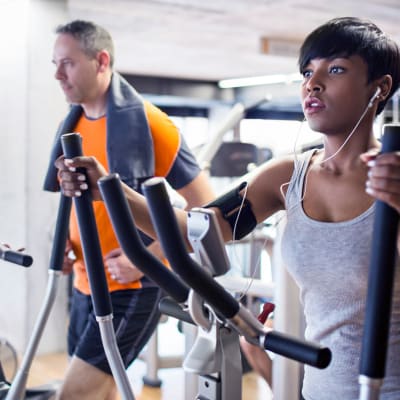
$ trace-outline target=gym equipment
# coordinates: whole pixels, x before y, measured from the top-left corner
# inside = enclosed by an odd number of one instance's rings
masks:
[[[70,210],[72,200],[60,194],[60,200],[54,238],[48,273],[49,277],[47,285],[45,298],[37,319],[20,367],[5,400],[21,400],[26,394],[26,386],[30,368],[38,347],[45,326],[54,302],[58,287],[59,278],[62,274],[62,268],[65,248],[68,232]],[[52,393],[50,397],[55,394],[55,389],[51,389]]]
[[[246,104],[239,102],[234,105],[221,123],[217,127],[214,132],[210,135],[212,139],[200,149],[196,157],[201,167],[207,170],[210,168],[210,164],[217,152],[221,144],[222,144],[224,135],[231,129],[235,127],[244,117],[248,111],[257,107],[262,104],[271,100],[271,96],[265,95],[264,97],[250,104]]]
[[[134,222],[117,174],[112,174],[99,180],[98,184],[119,242],[127,255],[140,269],[158,284],[176,301],[179,314],[178,318],[186,319],[182,315],[188,301],[190,313],[187,317],[193,320],[200,327],[197,342],[184,362],[184,367],[198,374],[200,382],[198,400],[235,400],[241,398],[241,378],[242,374],[239,347],[239,335],[243,335],[249,342],[276,353],[319,368],[325,368],[331,361],[331,351],[313,343],[306,342],[275,331],[267,331],[259,321],[211,276],[226,270],[225,261],[220,252],[223,246],[216,232],[218,226],[214,224],[206,226],[213,231],[207,247],[212,247],[212,251],[200,252],[202,261],[212,268],[212,271],[199,265],[188,253],[182,237],[162,178],[152,178],[144,183],[143,189],[151,211],[152,220],[164,251],[176,275],[159,263],[150,264],[151,257],[143,251],[145,247],[139,243]],[[202,209],[204,213],[200,218],[211,221],[211,211]],[[180,290],[182,279],[191,289]],[[200,227],[198,237],[204,238]],[[165,280],[158,277],[159,273],[165,276]]]
[[[236,141],[222,142],[211,162],[210,171],[210,175],[213,177],[240,177],[250,172],[250,170],[259,164],[259,150],[257,146],[251,143]]]
[[[42,306],[37,319],[20,367],[7,395],[6,400],[19,400],[28,396],[26,386],[30,368],[38,347],[45,326],[54,302],[58,286],[59,277],[62,275],[62,269],[65,247],[68,233],[70,209],[71,209],[72,200],[66,197],[61,194],[53,244],[48,273],[49,277],[47,284],[46,293]],[[43,397],[43,399],[52,397],[55,393],[55,389],[49,389],[50,397]]]
[[[0,364],[0,399],[7,399],[11,398],[19,400],[23,399],[30,400],[48,400],[54,397],[55,391],[52,387],[42,386],[43,387],[25,389],[26,379],[23,386],[17,395],[15,389],[20,387],[20,379],[19,375],[21,368],[18,372],[15,378],[11,384],[6,380],[1,363]],[[0,245],[0,258],[6,261],[26,267],[30,267],[33,262],[32,256],[19,252],[15,251]],[[23,361],[24,367],[26,366],[26,362]],[[24,359],[26,361],[26,355]]]
[[[26,267],[30,267],[33,262],[33,260],[31,256],[23,253],[11,250],[11,249],[4,245],[0,245],[0,258],[4,260],[5,261],[20,265]]]
[[[68,234],[69,220],[72,200],[60,194],[60,199],[53,244],[48,271],[49,277],[47,284],[45,297],[43,302],[27,347],[22,360],[21,365],[7,395],[6,400],[18,400],[23,399],[27,392],[26,387],[30,369],[46,324],[56,297],[59,279],[62,274],[62,270],[65,247]],[[55,395],[55,388],[47,390],[51,395]]]
[[[12,344],[8,340],[4,338],[0,338],[0,382],[4,382],[6,381],[11,382],[14,378],[18,368],[18,355],[16,350]]]
[[[81,197],[73,199],[76,211],[84,258],[88,275],[92,296],[93,307],[99,327],[104,350],[117,386],[123,399],[126,400],[134,400],[134,396],[129,381],[117,344],[116,337],[112,321],[113,317],[111,301],[108,290],[103,260],[91,199],[90,191],[84,191]],[[76,133],[68,133],[61,136],[61,142],[64,154],[66,158],[72,158],[83,155],[82,146],[82,140],[80,135]],[[83,169],[81,172],[86,173]]]
[[[235,127],[246,114],[251,110],[256,108],[271,99],[270,95],[265,95],[258,100],[251,102],[239,102],[233,105],[226,115],[210,134],[211,140],[202,146],[195,154],[199,164],[212,175],[218,175],[224,172],[216,172],[221,167],[230,170],[231,175],[233,173],[238,174],[241,170],[245,171],[241,175],[248,172],[248,164],[255,165],[257,162],[265,160],[265,155],[260,152],[254,145],[238,142],[235,143],[235,156],[240,152],[239,159],[232,160],[230,149],[230,142],[223,142],[223,138],[226,132]],[[158,369],[175,367],[181,364],[180,357],[167,357],[157,355],[157,329],[149,341],[145,351],[138,357],[147,363],[147,372],[143,379],[144,383],[149,386],[156,387],[161,387],[161,381],[157,375]],[[220,154],[221,152],[228,157],[231,163],[221,159]],[[240,284],[245,288],[246,282],[235,282],[236,287]],[[267,149],[267,157],[271,156]]]
[[[360,387],[360,400],[379,400],[380,389],[384,380],[392,300],[395,268],[395,260],[397,252],[397,237],[399,217],[397,211],[382,201],[376,200],[373,234],[372,249],[369,270],[367,299],[365,324],[361,354],[359,379]],[[400,150],[400,124],[385,124],[383,128],[382,153]]]

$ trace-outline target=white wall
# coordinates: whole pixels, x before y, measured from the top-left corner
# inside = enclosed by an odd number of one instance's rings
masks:
[[[25,269],[0,260],[0,336],[8,339],[20,352],[24,350],[43,299],[47,281],[47,272],[59,195],[46,193],[42,189],[43,177],[56,127],[67,109],[62,93],[53,77],[54,68],[51,62],[55,26],[66,21],[65,0],[0,0],[0,31],[2,39],[0,43],[1,64],[0,71],[0,133],[1,137],[0,156],[0,241],[9,243],[14,247],[25,246],[27,252],[33,256],[34,262],[31,268]],[[63,278],[60,285],[58,297],[40,346],[40,352],[55,351],[65,349],[65,332],[67,320],[67,280]]]

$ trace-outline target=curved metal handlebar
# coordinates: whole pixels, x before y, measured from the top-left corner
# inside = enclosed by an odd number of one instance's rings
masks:
[[[227,318],[232,318],[239,312],[239,304],[224,288],[215,281],[207,271],[200,267],[189,255],[178,226],[172,206],[170,204],[167,191],[162,178],[151,178],[143,184],[143,190],[148,203],[153,224],[155,228],[163,250],[173,269],[183,280],[220,313]]]
[[[397,249],[397,238],[399,215],[397,211],[382,201],[377,200],[375,206],[375,214],[369,274],[365,324],[360,365],[360,374],[376,379],[384,378],[388,342],[392,297]],[[384,128],[381,153],[390,152],[400,150],[400,124],[386,124]]]
[[[180,279],[179,279],[158,259],[150,253],[144,245],[135,226],[132,214],[122,189],[121,183],[118,174],[110,174],[109,176],[102,178],[97,182],[104,201],[114,229],[120,245],[129,259],[144,273],[179,303],[185,302],[188,298],[189,290]]]
[[[81,197],[74,198],[74,201],[83,251],[91,292],[91,296],[94,310],[99,327],[104,350],[114,378],[124,400],[134,400],[134,396],[132,390],[118,347],[112,320],[112,309],[111,300],[108,288],[101,249],[96,224],[90,191],[84,191]],[[62,135],[61,140],[64,154],[67,158],[71,158],[83,155],[81,137],[78,133],[70,133]],[[81,172],[86,173],[83,169]]]

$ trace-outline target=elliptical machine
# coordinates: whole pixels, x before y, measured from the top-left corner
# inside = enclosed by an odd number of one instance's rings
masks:
[[[209,210],[195,210],[190,213],[199,212],[198,221],[205,222],[206,235],[210,240],[202,240],[203,249],[199,253],[205,266],[199,264],[187,252],[163,180],[157,177],[145,182],[143,189],[151,211],[151,217],[165,254],[168,259],[175,274],[169,270],[147,250],[140,240],[117,174],[112,174],[99,180],[98,184],[119,242],[125,253],[143,272],[164,289],[172,299],[167,299],[161,302],[167,304],[169,311],[163,306],[162,311],[190,323],[200,326],[197,341],[182,365],[189,371],[199,375],[199,390],[195,400],[241,400],[241,379],[242,375],[239,346],[239,335],[243,336],[251,343],[286,357],[323,369],[329,365],[331,358],[330,350],[317,344],[299,340],[282,333],[267,330],[254,316],[216,281],[213,276],[225,270],[226,266],[223,253],[221,254],[222,243],[217,224],[213,220],[213,213]],[[198,238],[204,238],[204,229],[192,229],[199,232]],[[207,265],[213,265],[213,271],[207,270]]]

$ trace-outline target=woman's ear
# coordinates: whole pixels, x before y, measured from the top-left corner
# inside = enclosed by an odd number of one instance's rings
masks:
[[[379,101],[385,100],[390,93],[392,86],[392,79],[391,75],[385,75],[377,81],[378,85],[378,86],[381,90],[379,95],[378,98]]]

